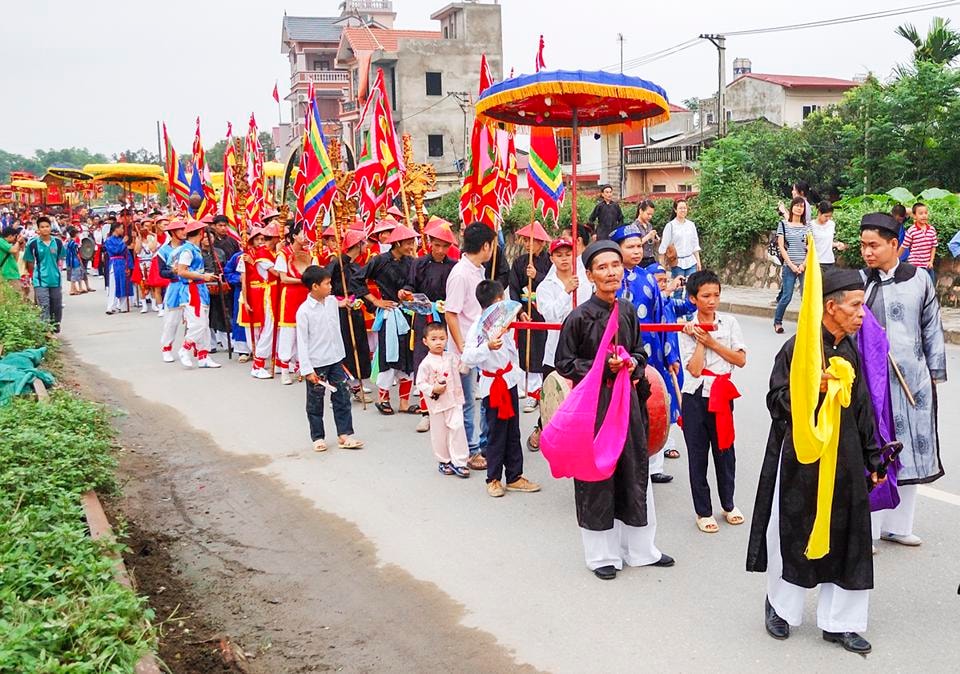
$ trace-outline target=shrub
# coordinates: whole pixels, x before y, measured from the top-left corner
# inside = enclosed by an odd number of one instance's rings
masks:
[[[9,353],[30,348],[36,348],[47,344],[47,335],[50,329],[49,324],[41,320],[39,308],[32,304],[25,302],[19,292],[4,281],[0,286],[0,342],[3,346],[3,353]]]

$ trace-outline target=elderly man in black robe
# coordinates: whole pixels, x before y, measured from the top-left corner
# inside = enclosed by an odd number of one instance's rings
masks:
[[[817,622],[826,641],[839,643],[848,651],[863,654],[870,652],[871,645],[857,633],[867,628],[869,590],[873,588],[873,570],[869,489],[884,479],[885,474],[875,436],[875,417],[856,344],[852,338],[863,323],[864,285],[858,271],[837,269],[824,272],[822,334],[825,362],[836,355],[849,362],[855,373],[849,407],[841,408],[835,484],[830,514],[829,549],[825,556],[809,560],[805,553],[817,513],[820,460],[805,465],[799,462],[794,444],[790,391],[790,373],[796,338],[788,340],[777,355],[771,376],[767,402],[772,421],[757,492],[746,565],[748,571],[767,572],[766,629],[774,639],[788,639],[791,626],[801,625],[806,589],[819,587]],[[830,374],[823,372],[818,406],[822,404]]]
[[[612,580],[624,566],[673,566],[674,558],[660,552],[655,543],[656,513],[649,477],[647,434],[648,421],[645,404],[649,391],[644,374],[646,356],[640,334],[636,310],[630,302],[616,298],[624,273],[622,254],[618,245],[608,240],[594,242],[583,251],[582,262],[596,291],[587,302],[573,309],[562,325],[555,357],[556,372],[577,384],[586,376],[596,357],[607,357],[604,380],[610,383],[622,368],[626,367],[635,383],[631,389],[628,431],[624,447],[612,476],[600,482],[575,481],[575,494],[578,523],[581,529],[587,567],[600,579]],[[610,354],[598,354],[598,349],[615,302],[619,303],[619,322],[617,340],[632,357],[623,361]],[[601,387],[595,429],[599,429],[610,407],[612,387]]]

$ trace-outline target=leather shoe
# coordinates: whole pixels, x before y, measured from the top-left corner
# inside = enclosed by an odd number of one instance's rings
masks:
[[[658,484],[669,483],[674,479],[672,475],[670,475],[663,473],[655,473],[651,475],[651,481]]]
[[[829,642],[841,644],[845,650],[859,654],[867,654],[872,651],[872,647],[870,643],[856,632],[851,632],[835,633],[823,631],[823,639]]]
[[[790,635],[790,629],[789,625],[784,619],[779,616],[771,605],[768,596],[765,600],[765,624],[768,634],[774,638],[780,640],[786,640]],[[823,637],[826,639],[826,632]]]
[[[618,571],[616,567],[612,565],[605,565],[594,570],[594,574],[601,580],[611,580],[616,578]]]
[[[663,567],[671,567],[675,565],[675,559],[668,555],[662,554],[659,560],[653,563],[652,566]]]

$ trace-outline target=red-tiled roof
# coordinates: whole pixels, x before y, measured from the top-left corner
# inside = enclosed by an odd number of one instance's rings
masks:
[[[857,82],[850,80],[828,77],[801,76],[755,73],[747,73],[737,78],[732,84],[744,78],[752,78],[776,84],[785,88],[836,88],[849,89],[857,86]]]
[[[442,33],[435,31],[405,30],[392,30],[376,28],[353,27],[343,29],[342,34],[354,51],[368,51],[383,50],[387,52],[397,52],[399,39],[442,39]]]
[[[674,103],[669,103],[669,110],[671,113],[678,112],[690,112],[687,108],[673,104]]]

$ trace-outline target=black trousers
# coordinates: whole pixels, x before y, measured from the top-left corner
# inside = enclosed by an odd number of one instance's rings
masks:
[[[707,517],[712,515],[712,504],[710,488],[707,479],[709,457],[712,450],[720,502],[724,511],[729,512],[734,508],[735,474],[736,459],[734,446],[721,452],[718,445],[715,415],[708,411],[708,398],[701,395],[699,389],[696,394],[683,393],[681,410],[683,425],[683,433],[688,455],[689,478],[695,511],[698,517]]]
[[[489,406],[489,396],[483,398],[482,405],[488,428],[487,441],[485,454],[487,462],[487,481],[502,480],[505,470],[507,483],[512,483],[522,476],[523,468],[523,455],[519,424],[519,401],[517,387],[511,387],[510,392],[514,415],[508,419],[498,419],[498,410]]]

